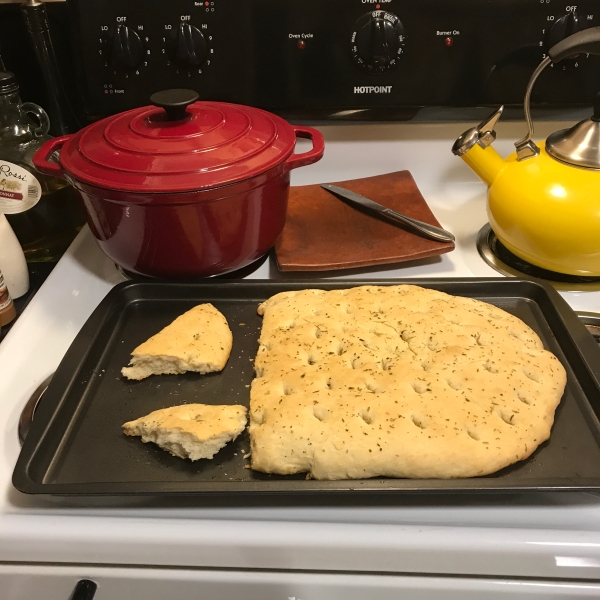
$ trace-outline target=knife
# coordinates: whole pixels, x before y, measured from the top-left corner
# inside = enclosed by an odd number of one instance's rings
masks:
[[[414,231],[423,236],[436,241],[443,242],[455,242],[455,236],[451,233],[445,230],[409,217],[401,214],[361,195],[341,187],[329,184],[322,184],[321,187],[352,206],[369,213],[373,213],[389,223],[396,225],[401,225]]]

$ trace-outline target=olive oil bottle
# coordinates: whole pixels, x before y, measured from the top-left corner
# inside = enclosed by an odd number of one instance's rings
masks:
[[[21,102],[17,83],[13,74],[8,72],[0,72],[0,212],[4,213],[22,246],[28,262],[56,261],[63,254],[82,226],[85,220],[82,206],[73,188],[62,179],[38,173],[33,165],[32,158],[39,147],[51,137],[48,133],[50,124],[48,116],[42,108],[34,104]]]

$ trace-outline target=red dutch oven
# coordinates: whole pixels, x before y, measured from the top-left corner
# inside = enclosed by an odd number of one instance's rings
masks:
[[[159,278],[184,279],[214,275],[242,268],[262,256],[272,247],[284,227],[291,169],[317,162],[324,153],[324,141],[321,133],[312,128],[292,126],[278,116],[255,108],[219,102],[196,102],[198,95],[190,90],[166,90],[150,97],[154,104],[115,115],[90,125],[75,134],[55,138],[42,145],[33,158],[36,168],[43,173],[64,178],[78,191],[84,203],[90,228],[104,252],[126,271]],[[312,139],[312,149],[306,153],[294,154],[297,137]],[[58,163],[49,158],[60,148]]]

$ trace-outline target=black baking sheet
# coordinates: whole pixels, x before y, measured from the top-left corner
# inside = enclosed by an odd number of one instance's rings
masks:
[[[12,476],[15,487],[25,493],[98,496],[149,495],[164,497],[192,494],[215,499],[227,497],[240,504],[266,494],[276,501],[286,502],[351,497],[356,501],[373,494],[477,492],[571,490],[600,491],[600,349],[565,301],[549,286],[524,279],[422,279],[371,281],[242,281],[193,284],[148,283],[123,283],[113,289],[94,312],[71,345],[41,402]],[[193,462],[176,458],[152,444],[123,434],[121,424],[163,407],[186,403],[249,405],[249,387],[253,377],[253,359],[257,350],[261,319],[256,312],[258,304],[277,292],[313,287],[332,289],[364,285],[387,285],[409,283],[490,302],[519,317],[537,332],[547,349],[555,353],[567,370],[568,382],[550,438],[530,458],[487,477],[449,480],[420,480],[381,478],[362,480],[326,481],[306,480],[304,474],[292,476],[266,475],[246,468],[250,441],[246,431],[211,459]],[[136,383],[122,378],[119,370],[128,363],[131,350],[194,305],[211,301],[226,317],[233,333],[233,350],[222,373],[152,376]]]

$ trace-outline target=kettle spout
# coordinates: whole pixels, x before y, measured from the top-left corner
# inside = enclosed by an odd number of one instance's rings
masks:
[[[489,186],[504,167],[506,163],[494,149],[490,147],[496,136],[494,128],[504,110],[502,106],[476,127],[470,129],[463,133],[455,142],[452,149],[454,154],[460,156],[475,173]]]

